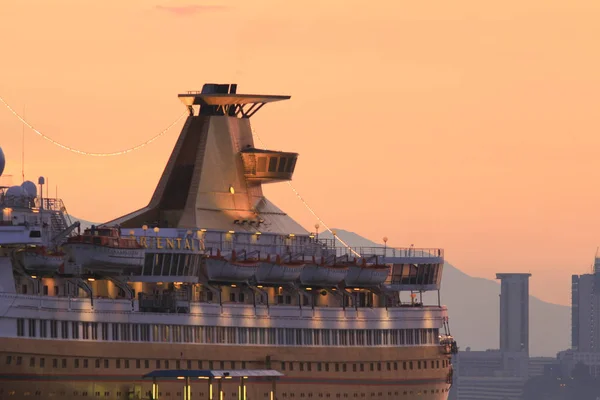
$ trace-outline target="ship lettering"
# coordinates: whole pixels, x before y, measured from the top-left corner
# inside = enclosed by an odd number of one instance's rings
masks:
[[[139,239],[139,243],[142,247],[147,248],[148,248],[147,238],[145,237],[140,237]]]
[[[158,237],[156,239],[156,248],[158,249],[162,249],[164,248],[162,244],[162,238]]]
[[[177,249],[180,250],[181,248],[181,240],[183,239],[179,238],[176,238],[175,240],[177,243]]]
[[[174,249],[174,240],[170,238],[166,238],[166,245],[167,249]]]

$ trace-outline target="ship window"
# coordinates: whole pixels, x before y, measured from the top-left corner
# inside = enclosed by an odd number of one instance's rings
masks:
[[[79,337],[79,322],[72,322],[72,338],[74,339],[78,339]]]
[[[48,295],[48,285],[44,285],[43,288],[43,295]]]
[[[9,365],[11,364],[12,360],[12,355],[11,357],[10,355],[6,357],[6,364]]]
[[[96,368],[100,368],[100,359],[96,359],[95,362],[95,366]]]
[[[116,368],[121,368],[121,361],[122,360],[118,359],[116,361]]]
[[[24,329],[25,331],[24,325],[25,325],[24,321],[25,320],[20,318],[18,319],[17,320],[17,336],[24,336],[25,334]]]
[[[267,157],[258,157],[257,164],[257,171],[258,173],[262,173],[266,172],[267,162]]]
[[[104,361],[104,368],[109,368],[109,361],[110,360],[106,359]]]
[[[36,358],[32,357],[30,359],[30,365],[28,366],[32,367],[35,367],[35,359]]]
[[[353,363],[355,364],[352,364],[352,366],[353,372],[357,372],[357,364]]]
[[[80,363],[79,359],[75,359],[74,362],[74,366],[75,368],[79,368]]]
[[[363,372],[364,372],[365,368],[364,370],[364,365],[362,362],[360,365],[360,371]]]
[[[66,359],[62,359],[61,362],[62,368],[67,368],[67,361]]]
[[[36,320],[32,319],[29,319],[28,321],[29,333],[29,337],[35,337],[36,335]]]
[[[45,367],[45,358],[40,358],[40,367],[43,368]]]
[[[293,173],[296,162],[297,159],[295,157],[290,159],[287,166],[287,171],[285,172],[292,173]]]
[[[68,339],[69,337],[69,333],[68,322],[66,321],[61,321],[61,337],[64,339]]]
[[[398,363],[396,362],[394,362],[394,370],[398,370]]]
[[[279,162],[278,171],[279,172],[284,172],[285,170],[287,159],[288,158],[282,157],[281,157]]]
[[[342,365],[342,371],[345,372],[347,371],[347,365],[348,364],[344,363]]]
[[[436,363],[436,368],[440,368],[439,360],[437,360]]]
[[[391,369],[391,363],[389,362],[387,362],[387,370],[390,371]]]
[[[146,369],[150,368],[149,365],[149,360],[144,360],[144,365]],[[201,368],[201,367],[202,366],[198,367]]]
[[[88,359],[84,359],[83,362],[83,366],[84,368],[88,368]]]
[[[269,160],[269,172],[276,172],[277,166],[278,157],[270,157]]]

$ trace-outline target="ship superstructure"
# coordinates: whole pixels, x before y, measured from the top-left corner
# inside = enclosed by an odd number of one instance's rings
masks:
[[[424,305],[417,294],[440,289],[444,255],[441,249],[348,248],[307,231],[263,195],[262,184],[292,180],[299,154],[255,148],[249,118],[266,104],[290,97],[237,94],[237,85],[206,84],[202,90],[178,95],[190,112],[148,207],[74,235],[77,225],[67,222],[57,231],[47,234],[36,244],[62,255],[60,266],[45,262],[32,269],[24,269],[17,255],[31,243],[5,234],[21,224],[11,216],[0,227],[0,272],[3,284],[0,299],[0,372],[4,380],[0,397],[33,395],[43,398],[181,398],[181,384],[175,379],[162,385],[157,393],[140,376],[158,369],[276,369],[285,375],[279,379],[276,397],[446,399],[451,382],[450,356],[457,348],[447,328],[447,309],[440,304]],[[259,384],[248,388],[247,398],[265,398],[271,394]],[[239,396],[237,385],[224,383],[223,396]],[[202,385],[192,391],[193,398],[212,398]],[[30,201],[51,202],[36,195]],[[64,219],[63,206],[54,212]]]

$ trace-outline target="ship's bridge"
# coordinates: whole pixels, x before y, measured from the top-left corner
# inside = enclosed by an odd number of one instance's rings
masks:
[[[295,167],[298,156],[298,153],[276,151],[259,149],[248,147],[240,152],[241,154],[244,166],[244,175],[248,181],[267,183],[291,180]]]

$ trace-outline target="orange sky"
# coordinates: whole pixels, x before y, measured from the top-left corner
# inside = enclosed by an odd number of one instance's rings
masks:
[[[351,230],[377,241],[387,235],[394,246],[444,246],[449,261],[471,275],[493,278],[496,272],[531,271],[531,293],[551,302],[569,304],[570,275],[587,271],[600,240],[600,134],[600,58],[597,41],[600,36],[600,3],[594,0],[511,0],[494,4],[477,0],[412,2],[404,1],[310,0],[301,2],[220,0],[210,2],[143,0],[90,2],[77,0],[3,0],[0,4],[0,95],[21,111],[34,126],[60,142],[92,152],[113,151],[139,144],[167,126],[184,110],[176,96],[180,91],[200,89],[204,82],[238,82],[240,92],[293,95],[291,101],[265,106],[254,119],[254,127],[269,147],[301,153],[293,184],[329,225]],[[182,124],[143,150],[121,157],[97,158],[71,154],[26,131],[26,179],[47,175],[53,193],[56,184],[72,215],[97,222],[110,219],[147,204]],[[9,160],[7,171],[20,183],[21,124],[3,107],[0,111],[0,142]],[[316,222],[285,184],[267,186],[266,193],[280,206],[310,229]]]

